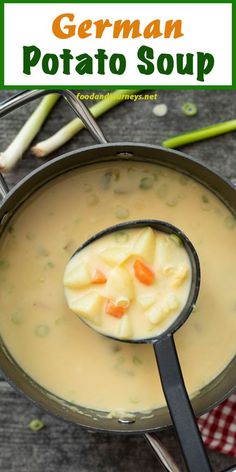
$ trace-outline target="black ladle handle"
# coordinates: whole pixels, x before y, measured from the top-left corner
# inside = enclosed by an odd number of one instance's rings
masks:
[[[202,440],[196,421],[195,417],[185,386],[179,362],[173,337],[172,335],[168,335],[154,344],[154,348],[160,375],[162,386],[173,423],[175,427],[187,468],[188,472],[208,472],[212,471]]]

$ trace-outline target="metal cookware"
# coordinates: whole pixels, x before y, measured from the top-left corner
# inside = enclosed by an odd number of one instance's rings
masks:
[[[0,174],[0,235],[8,224],[13,214],[17,212],[21,204],[38,189],[50,180],[71,170],[101,162],[122,161],[143,161],[166,166],[175,169],[196,179],[213,191],[236,215],[236,190],[232,184],[211,169],[182,153],[152,145],[127,143],[116,143],[108,144],[103,134],[92,118],[83,104],[75,99],[71,91],[55,90],[36,90],[21,93],[0,105],[0,117],[29,101],[49,93],[58,93],[62,94],[100,144],[91,146],[62,155],[43,165],[29,175],[9,191],[3,178]],[[19,366],[9,353],[1,339],[0,346],[0,366],[5,376],[12,385],[52,414],[92,430],[126,433],[145,433],[148,440],[158,455],[160,454],[160,446],[155,437],[147,433],[161,429],[171,424],[170,416],[167,407],[155,410],[152,414],[138,413],[134,417],[108,418],[106,414],[88,408],[78,407],[60,399],[48,392],[29,377]],[[222,373],[199,392],[191,402],[196,415],[201,415],[215,406],[228,396],[235,388],[235,378],[236,356]],[[166,470],[172,471],[171,462],[167,460]],[[173,470],[178,470],[175,465],[173,461]]]

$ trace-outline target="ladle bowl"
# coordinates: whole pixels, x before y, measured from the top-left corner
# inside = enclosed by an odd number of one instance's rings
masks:
[[[85,241],[73,254],[70,259],[71,259],[85,248],[92,244],[96,241],[104,237],[119,231],[141,228],[150,227],[155,231],[161,232],[170,235],[176,235],[180,240],[189,258],[191,266],[191,283],[187,301],[180,313],[167,328],[167,329],[160,334],[146,339],[122,339],[114,336],[106,335],[106,336],[119,341],[138,343],[151,343],[153,344],[160,340],[165,336],[174,334],[175,331],[178,330],[187,319],[191,313],[196,303],[200,286],[200,262],[196,251],[192,243],[182,231],[171,223],[159,220],[149,219],[144,219],[140,220],[134,220],[125,222],[111,226],[97,233]],[[87,320],[81,317],[81,320],[91,327]]]

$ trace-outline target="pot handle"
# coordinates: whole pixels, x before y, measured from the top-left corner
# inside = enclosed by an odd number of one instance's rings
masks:
[[[102,131],[96,122],[93,116],[89,110],[83,102],[77,98],[73,92],[69,90],[54,89],[46,90],[42,90],[29,90],[23,91],[10,98],[6,100],[0,104],[0,117],[4,116],[12,111],[25,104],[33,100],[41,97],[48,94],[56,93],[62,95],[77,116],[83,123],[95,140],[102,144],[108,143]]]
[[[6,182],[1,173],[0,174],[0,202],[5,198],[8,192],[9,191],[8,186]]]
[[[161,441],[159,439],[155,433],[145,433],[144,436],[149,445],[154,452],[159,461],[162,465],[164,470],[168,472],[181,472],[181,470],[178,466],[175,461]]]

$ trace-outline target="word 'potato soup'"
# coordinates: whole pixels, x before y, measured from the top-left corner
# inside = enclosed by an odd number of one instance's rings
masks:
[[[4,343],[16,361],[32,378],[49,391],[73,403],[106,411],[142,411],[160,407],[165,404],[152,347],[148,345],[136,345],[117,342],[107,339],[84,324],[66,305],[63,287],[63,276],[66,264],[77,248],[89,237],[96,232],[121,221],[150,218],[168,221],[181,229],[193,243],[199,255],[202,271],[200,292],[196,308],[187,321],[174,336],[189,395],[193,396],[219,374],[235,355],[236,307],[235,281],[236,277],[236,225],[235,218],[219,199],[207,189],[192,179],[172,170],[157,165],[137,163],[110,163],[80,168],[45,185],[23,204],[2,236],[0,242],[0,330]]]

